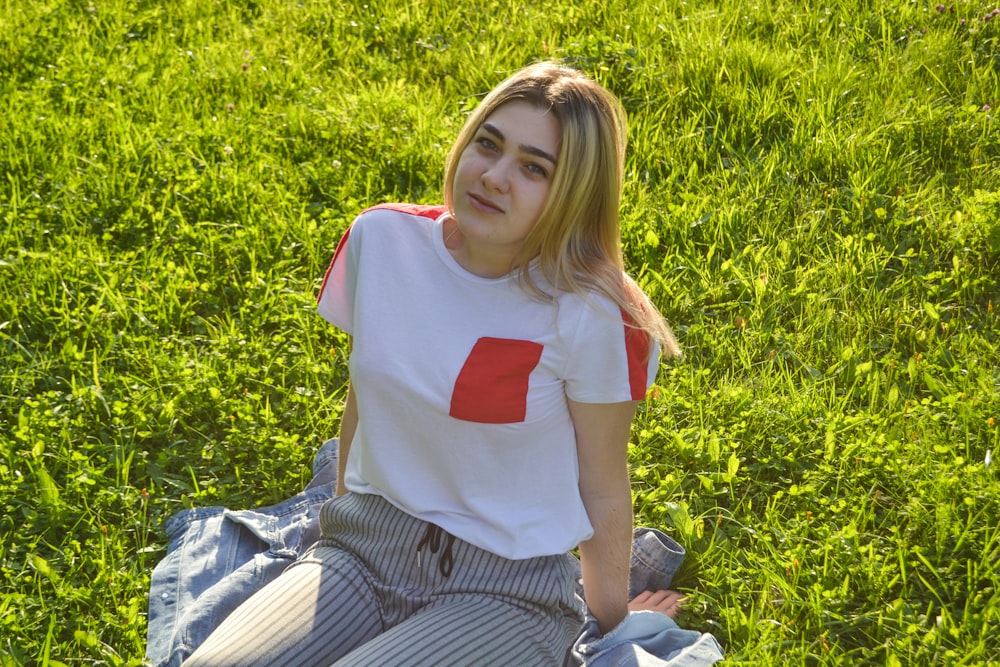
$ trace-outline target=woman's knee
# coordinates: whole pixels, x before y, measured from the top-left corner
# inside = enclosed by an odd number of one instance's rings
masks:
[[[215,665],[279,665],[283,666],[329,664],[382,631],[383,625],[380,604],[359,563],[351,556],[333,548],[318,548],[287,568],[279,577],[240,606],[213,632],[184,665],[198,667],[211,667]]]

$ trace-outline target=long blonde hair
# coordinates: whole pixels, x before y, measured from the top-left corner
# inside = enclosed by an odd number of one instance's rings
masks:
[[[454,211],[453,185],[459,158],[486,119],[503,104],[520,99],[555,114],[561,125],[561,145],[549,197],[511,266],[531,290],[540,291],[531,277],[528,267],[537,256],[542,277],[557,290],[580,293],[594,290],[609,297],[619,306],[628,322],[659,342],[668,357],[681,354],[676,340],[661,314],[631,277],[624,271],[619,213],[623,181],[627,130],[624,109],[611,93],[579,71],[545,61],[520,70],[495,87],[470,114],[449,153],[444,173],[444,192],[446,207]]]

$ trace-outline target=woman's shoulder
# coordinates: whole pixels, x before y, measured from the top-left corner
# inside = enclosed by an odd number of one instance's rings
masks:
[[[447,208],[443,206],[397,203],[383,203],[368,208],[361,212],[351,224],[351,233],[356,238],[385,237],[387,241],[394,239],[398,240],[414,234],[421,236],[426,235],[440,217],[447,212]]]
[[[595,289],[587,289],[573,292],[560,292],[557,298],[559,326],[574,330],[585,328],[611,326],[620,326],[622,319],[622,311],[609,296]]]

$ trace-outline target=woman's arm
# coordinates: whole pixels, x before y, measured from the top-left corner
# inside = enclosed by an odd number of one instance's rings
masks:
[[[341,421],[338,452],[338,470],[336,492],[337,496],[344,495],[348,491],[344,483],[346,464],[358,421],[358,415],[356,399],[352,384],[349,382],[347,395]]]
[[[632,538],[632,506],[627,459],[627,447],[631,424],[638,401],[607,404],[586,404],[569,400],[569,408],[576,435],[580,474],[579,489],[595,534],[579,545],[586,601],[602,633],[606,633],[623,620],[627,613],[629,573]]]

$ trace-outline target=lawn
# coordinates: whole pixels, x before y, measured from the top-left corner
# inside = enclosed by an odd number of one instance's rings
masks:
[[[346,339],[315,315],[315,294],[339,236],[361,209],[383,201],[439,202],[444,157],[466,114],[507,72],[539,59],[564,60],[599,79],[622,99],[631,119],[624,218],[626,264],[672,322],[687,356],[664,365],[635,425],[630,451],[637,523],[663,528],[690,553],[677,585],[691,596],[681,625],[715,634],[733,665],[984,665],[1000,654],[1000,476],[1000,250],[1000,6],[979,0],[798,3],[604,0],[600,2],[188,0],[0,0],[0,609],[0,665],[141,665],[149,574],[165,550],[163,521],[181,508],[218,504],[246,508],[276,502],[304,486],[315,447],[337,432],[346,379]]]

